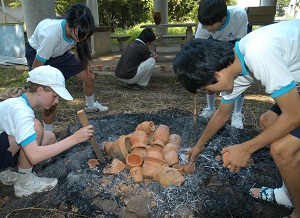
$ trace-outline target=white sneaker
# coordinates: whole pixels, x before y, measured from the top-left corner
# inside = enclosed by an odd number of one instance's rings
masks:
[[[207,119],[210,119],[212,117],[216,110],[214,107],[214,109],[204,108],[201,114],[199,115]]]
[[[14,172],[9,169],[6,170],[1,172],[0,175],[0,182],[1,180],[2,184],[7,185],[11,185],[15,184],[16,181],[18,177],[18,173]]]
[[[16,182],[14,186],[15,194],[18,197],[23,197],[28,196],[32,194],[38,192],[36,193],[44,192],[48,191],[54,188],[58,182],[59,181],[55,178],[51,178],[39,177],[32,173],[31,176],[30,180],[25,184],[23,185],[18,183],[18,181]]]
[[[239,113],[233,113],[232,115],[231,122],[231,126],[236,128],[239,129],[243,129],[243,114]]]
[[[106,106],[101,105],[97,100],[94,104],[94,107],[92,108],[87,108],[87,105],[84,110],[86,110],[84,111],[88,113],[97,112],[104,112],[109,110],[110,109]]]

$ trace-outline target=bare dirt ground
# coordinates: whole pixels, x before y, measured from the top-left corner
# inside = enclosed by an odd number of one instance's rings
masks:
[[[126,170],[118,175],[106,175],[102,173],[103,165],[98,165],[96,169],[90,169],[87,163],[89,159],[96,158],[89,142],[78,145],[58,156],[35,166],[34,170],[38,175],[59,178],[59,183],[51,192],[35,194],[26,198],[17,198],[14,194],[13,187],[0,184],[0,217],[165,217],[280,217],[290,214],[288,210],[265,203],[258,202],[249,195],[249,189],[254,186],[258,187],[262,186],[277,187],[281,185],[281,178],[267,147],[255,153],[252,158],[254,163],[239,173],[231,173],[226,169],[222,168],[222,162],[215,160],[215,156],[220,155],[222,147],[247,140],[256,135],[260,132],[258,121],[260,115],[272,105],[272,99],[265,95],[261,87],[253,86],[247,92],[245,96],[244,115],[244,130],[237,130],[228,125],[223,128],[208,142],[205,151],[197,158],[195,174],[186,177],[186,181],[182,186],[165,188],[158,183],[149,181],[141,184],[135,184],[131,179]],[[148,89],[137,91],[125,89],[114,76],[106,75],[97,75],[95,99],[111,108],[107,114],[88,114],[90,122],[94,125],[96,132],[95,136],[98,142],[113,141],[121,135],[133,132],[137,124],[146,120],[153,120],[156,125],[163,124],[170,126],[170,132],[181,135],[182,139],[179,156],[182,163],[186,161],[185,153],[188,148],[193,145],[195,134],[193,127],[193,99],[190,93],[183,89],[174,77],[152,77],[151,85]],[[84,107],[85,101],[83,97],[82,84],[76,78],[72,78],[67,85],[74,98],[70,103],[62,100],[58,108],[54,130],[58,139],[62,139],[77,130],[80,126],[76,112]],[[198,114],[205,106],[205,93],[199,93],[197,97],[197,108]],[[198,116],[196,138],[199,138],[207,122]],[[37,116],[41,118],[41,111],[37,109]],[[106,164],[110,163],[110,159],[106,156]]]

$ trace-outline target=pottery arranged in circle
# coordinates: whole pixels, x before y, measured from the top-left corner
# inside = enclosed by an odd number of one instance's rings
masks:
[[[139,154],[131,153],[132,154],[128,154],[126,158],[126,165],[128,169],[131,169],[132,167],[141,166],[143,162],[143,160],[141,156]]]
[[[168,143],[172,143],[176,145],[178,147],[181,143],[181,136],[177,134],[171,134],[169,137]]]
[[[165,145],[168,142],[170,134],[169,131],[169,127],[166,125],[161,124],[161,125],[158,126],[155,130],[153,136],[153,143],[157,140],[161,140]]]
[[[167,188],[168,187],[171,185],[173,185],[180,186],[185,180],[181,173],[179,173],[176,169],[168,167],[169,166],[163,165],[160,170],[155,177],[154,180],[159,182],[162,185]]]
[[[145,157],[143,158],[144,162],[142,166],[142,171],[143,177],[149,179],[153,179],[155,176],[159,171],[162,166],[166,164],[167,163],[163,160],[158,158],[149,157]]]
[[[136,130],[141,130],[146,131],[144,132],[148,135],[152,132],[154,132],[155,128],[154,122],[152,121],[145,121],[141,123],[136,127]]]

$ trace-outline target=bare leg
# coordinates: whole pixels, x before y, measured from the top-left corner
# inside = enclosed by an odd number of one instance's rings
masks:
[[[94,86],[95,76],[91,69],[88,74],[86,71],[83,71],[76,75],[76,77],[83,81],[83,86],[84,94],[87,96],[92,96],[94,93]]]
[[[289,134],[283,138],[271,144],[270,148],[272,156],[280,172],[284,182],[286,186],[293,201],[294,210],[290,217],[300,217],[300,139]]]

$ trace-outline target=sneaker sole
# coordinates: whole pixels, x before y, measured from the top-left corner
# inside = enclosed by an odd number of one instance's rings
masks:
[[[93,111],[90,111],[85,108],[84,111],[87,113],[105,113],[109,111],[111,109],[109,109],[102,111],[101,110],[97,108],[92,110]]]
[[[15,186],[14,188],[15,190],[15,195],[18,197],[25,197],[33,194],[36,193],[46,192],[51,190],[57,185],[58,181],[57,179],[53,182],[48,184],[42,188],[41,188],[38,190],[34,190],[34,191],[30,189],[31,190],[25,190]],[[16,192],[20,192],[21,193],[16,193]]]

